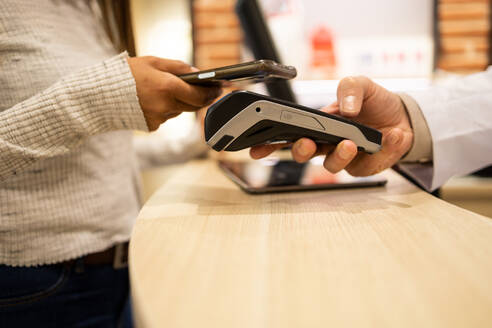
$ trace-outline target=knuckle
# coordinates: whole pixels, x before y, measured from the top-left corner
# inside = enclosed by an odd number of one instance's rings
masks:
[[[166,92],[173,93],[174,93],[177,86],[174,80],[171,75],[166,73],[167,77],[163,79],[159,79],[156,83],[156,88],[159,90],[157,91],[168,93]]]
[[[177,59],[170,59],[170,63],[171,62],[175,65],[184,65],[186,64],[182,61]]]
[[[160,93],[165,93],[165,94],[171,91],[170,83],[167,83],[163,81],[160,81],[155,84],[155,89]]]
[[[383,171],[390,166],[385,163],[379,163],[373,170],[370,174],[370,175],[374,175],[379,173]]]
[[[354,78],[357,84],[363,84],[369,82],[370,80],[367,76],[361,75],[359,75],[355,77]]]
[[[189,68],[190,66],[190,65],[180,60],[176,60],[175,62],[178,67],[181,68]]]
[[[324,161],[323,165],[325,168],[327,170],[332,173],[336,173],[341,170],[339,169],[337,169],[337,167],[333,165],[333,163],[329,160],[325,160],[325,163]]]
[[[346,167],[346,171],[352,176],[357,177],[363,176],[357,171],[358,170],[352,167]]]
[[[173,60],[172,63],[172,67],[173,65],[174,69],[180,72],[184,72],[182,73],[189,71],[191,66],[188,64],[180,60]]]
[[[340,86],[343,88],[352,88],[356,86],[357,84],[357,77],[353,76],[349,76],[344,78],[340,81]]]
[[[354,165],[356,166],[350,166],[350,165],[346,167],[346,171],[351,175],[355,177],[365,177],[369,175],[368,173],[368,169],[369,168],[358,165],[360,166]]]
[[[350,76],[341,80],[339,86],[338,91],[344,93],[342,94],[347,94],[354,95],[363,90],[365,85],[370,81],[367,77],[363,76]]]
[[[143,57],[144,59],[149,65],[154,66],[158,63],[158,58],[154,56],[147,56]]]
[[[148,108],[148,112],[152,113],[153,116],[157,119],[161,120],[164,112],[165,112],[166,108],[163,104],[154,104],[154,106]]]

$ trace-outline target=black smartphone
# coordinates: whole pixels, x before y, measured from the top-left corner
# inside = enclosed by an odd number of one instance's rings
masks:
[[[267,158],[256,161],[219,161],[219,166],[230,179],[235,183],[244,191],[251,194],[257,194],[302,191],[371,187],[383,186],[388,182],[383,176],[379,175],[368,177],[352,177],[345,170],[335,174],[329,172],[323,167],[323,157],[316,157],[306,163],[298,163],[292,160],[282,160],[275,158]]]
[[[245,82],[249,83],[268,82],[280,79],[285,80],[295,78],[297,74],[296,67],[283,65],[271,60],[258,60],[256,61],[248,62],[235,65],[227,66],[180,75],[178,76],[188,83],[202,85],[220,85],[226,82]]]

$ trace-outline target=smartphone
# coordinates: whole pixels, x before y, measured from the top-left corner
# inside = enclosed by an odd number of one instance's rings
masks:
[[[253,83],[274,81],[279,79],[283,80],[295,78],[297,74],[295,67],[283,65],[271,60],[266,60],[264,59],[255,61],[217,68],[180,75],[178,76],[188,83],[202,85],[220,85],[226,82],[242,82]]]
[[[327,171],[323,166],[323,157],[316,157],[306,163],[298,163],[292,160],[280,160],[276,158],[267,158],[255,161],[219,161],[219,166],[228,177],[244,191],[251,194],[258,194],[301,191],[307,191],[331,189],[358,188],[384,186],[387,182],[386,178],[380,175],[368,177],[352,177],[345,171],[334,174]]]

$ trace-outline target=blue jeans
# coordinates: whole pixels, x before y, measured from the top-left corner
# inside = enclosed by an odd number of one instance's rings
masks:
[[[132,327],[131,309],[129,301],[129,284],[127,268],[115,269],[110,265],[84,265],[80,259],[69,263],[31,267],[13,267],[0,265],[0,327]]]

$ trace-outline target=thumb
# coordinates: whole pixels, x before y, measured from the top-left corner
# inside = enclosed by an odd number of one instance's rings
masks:
[[[332,104],[322,107],[320,110],[326,113],[330,114],[334,114],[338,113],[339,109],[338,103],[336,102],[332,103]]]
[[[371,80],[366,77],[361,76],[359,77],[348,77],[341,80],[338,86],[337,93],[338,102],[340,114],[347,117],[354,117],[359,115],[364,100],[371,96],[372,89],[371,86]]]
[[[184,62],[179,60],[175,60],[165,59],[157,57],[152,57],[150,61],[150,65],[157,69],[161,71],[167,72],[175,75],[179,75],[198,71],[198,69]]]

